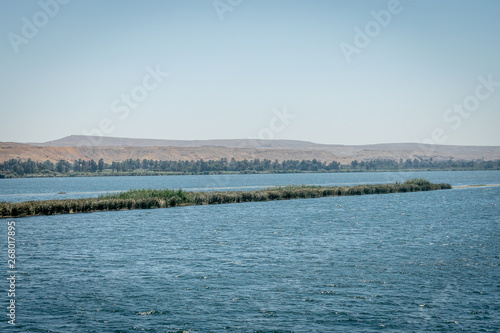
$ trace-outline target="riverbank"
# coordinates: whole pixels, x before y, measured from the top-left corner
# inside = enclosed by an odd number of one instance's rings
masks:
[[[115,194],[104,195],[94,198],[36,201],[32,201],[16,203],[0,202],[0,218],[7,218],[94,212],[103,211],[112,211],[138,209],[148,209],[195,205],[204,205],[282,200],[314,198],[337,196],[347,196],[373,194],[380,194],[439,190],[452,188],[450,184],[434,184],[424,179],[413,179],[402,183],[329,187],[315,186],[296,186],[274,187],[261,190],[248,191],[208,192],[192,192],[180,190],[156,190],[150,189],[132,190]]]
[[[84,177],[113,177],[136,176],[140,177],[155,176],[173,176],[196,175],[229,175],[252,174],[297,174],[320,173],[355,173],[378,172],[415,172],[448,171],[493,171],[500,170],[500,167],[489,169],[465,168],[443,168],[439,169],[429,168],[411,168],[389,169],[364,170],[358,169],[321,170],[315,171],[286,170],[262,171],[224,171],[190,172],[179,172],[145,171],[123,172],[81,172],[61,173],[55,172],[18,175],[5,173],[0,173],[0,179],[33,178],[61,178]]]

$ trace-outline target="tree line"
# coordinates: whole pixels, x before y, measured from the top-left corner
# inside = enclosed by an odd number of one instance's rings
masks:
[[[423,170],[500,170],[500,160],[494,161],[469,161],[457,160],[439,161],[415,159],[410,159],[397,161],[386,159],[380,159],[365,161],[354,160],[348,165],[341,165],[338,161],[324,162],[316,160],[286,160],[282,161],[265,159],[242,160],[228,159],[223,158],[219,160],[176,161],[144,159],[130,159],[120,162],[105,163],[103,159],[97,160],[76,160],[72,161],[60,160],[55,163],[48,160],[44,162],[37,162],[30,159],[23,161],[19,159],[13,159],[0,163],[0,178],[13,177],[20,177],[32,175],[47,176],[88,174],[92,175],[136,174],[160,174],[164,173],[187,174],[236,173],[290,173],[307,172],[372,171]]]

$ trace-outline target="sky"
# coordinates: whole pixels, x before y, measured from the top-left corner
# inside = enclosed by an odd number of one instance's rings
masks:
[[[331,144],[363,144],[413,142],[453,145],[500,145],[500,2],[496,0],[469,1],[457,0],[386,0],[149,0],[101,0],[1,0],[0,5],[0,141],[43,142],[71,135],[101,135],[119,137],[186,140],[259,138],[300,140]]]

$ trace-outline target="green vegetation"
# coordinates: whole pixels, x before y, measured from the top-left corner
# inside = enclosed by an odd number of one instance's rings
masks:
[[[421,178],[413,178],[415,179],[411,179],[404,182],[404,184],[412,184],[420,186],[431,186],[431,182],[428,181],[428,180]]]
[[[115,162],[108,164],[101,159],[97,162],[93,161],[77,160],[73,162],[61,160],[56,163],[48,161],[41,163],[30,160],[24,161],[15,159],[0,163],[0,178],[36,177],[75,176],[130,176],[163,175],[208,174],[233,173],[294,173],[317,172],[355,172],[376,171],[461,170],[500,170],[500,161],[441,161],[410,159],[397,161],[385,159],[358,162],[356,159],[348,165],[342,165],[337,161],[322,162],[315,159],[298,161],[299,160],[272,161],[267,159],[261,160],[257,159],[237,161],[233,159],[186,161],[167,161],[130,159],[122,162]]]
[[[162,208],[191,205],[204,205],[251,202],[313,198],[336,196],[347,196],[371,194],[380,194],[450,189],[452,185],[446,184],[433,184],[424,179],[414,179],[401,183],[331,187],[311,186],[290,186],[270,188],[252,191],[204,192],[189,192],[181,190],[159,190],[149,189],[133,190],[116,194],[103,195],[96,198],[38,201],[33,201],[17,203],[0,202],[0,218],[77,213],[103,211]]]

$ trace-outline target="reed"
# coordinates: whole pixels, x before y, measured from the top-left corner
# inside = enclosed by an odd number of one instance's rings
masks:
[[[195,205],[205,205],[282,200],[318,198],[322,197],[398,193],[436,190],[451,189],[451,184],[434,184],[424,179],[413,179],[400,183],[328,187],[316,186],[292,186],[276,187],[252,191],[218,192],[193,192],[165,189],[160,190],[152,189],[146,189],[132,190],[116,194],[102,195],[96,198],[39,201],[33,201],[16,203],[0,202],[0,218],[24,217],[31,216],[64,214],[139,209],[165,208],[178,206]]]

